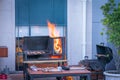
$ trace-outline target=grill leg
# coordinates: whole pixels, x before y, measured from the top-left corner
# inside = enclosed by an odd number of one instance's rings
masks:
[[[60,77],[56,77],[57,80],[62,80],[62,78]]]

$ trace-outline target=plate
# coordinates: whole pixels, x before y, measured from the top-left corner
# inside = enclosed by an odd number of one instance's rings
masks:
[[[41,71],[46,72],[58,72],[63,70],[59,70],[56,68],[52,68],[50,69],[44,69]]]
[[[48,70],[51,72],[56,72],[60,71],[56,68]]]

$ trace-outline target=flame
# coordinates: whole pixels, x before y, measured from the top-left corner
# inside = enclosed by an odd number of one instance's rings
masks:
[[[56,38],[59,37],[59,31],[56,30],[56,28],[55,24],[51,23],[52,22],[47,21],[49,32],[49,36],[52,38],[54,38],[54,49],[57,54],[60,53],[58,54],[62,54],[62,43],[60,38]]]

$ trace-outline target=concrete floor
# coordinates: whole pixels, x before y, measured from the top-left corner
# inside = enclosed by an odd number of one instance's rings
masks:
[[[24,74],[10,74],[9,73],[8,78],[7,80],[24,80],[23,75]],[[56,78],[37,78],[34,80],[56,80]]]
[[[24,80],[23,75],[24,74],[10,74],[9,73],[8,78],[7,80]],[[51,77],[49,78],[37,78],[33,80],[56,80],[56,78],[55,77]],[[80,80],[79,77],[74,77],[73,76],[74,80]],[[2,78],[1,80],[3,80]]]

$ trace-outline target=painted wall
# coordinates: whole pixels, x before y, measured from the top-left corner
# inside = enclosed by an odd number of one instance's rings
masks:
[[[93,8],[92,13],[92,51],[93,55],[92,58],[97,58],[95,56],[97,52],[96,51],[96,44],[101,44],[99,43],[104,42],[106,46],[109,46],[112,50],[114,55],[115,53],[115,48],[111,43],[107,42],[107,38],[106,40],[107,36],[108,35],[104,35],[103,38],[100,34],[100,33],[102,30],[102,28],[106,28],[102,25],[101,20],[104,16],[103,17],[102,10],[100,8],[102,4],[104,4],[109,0],[100,0],[102,1],[97,0],[93,0],[92,5],[92,10]],[[115,69],[114,60],[110,60],[112,61],[106,65],[105,69],[108,70],[112,70],[113,69],[114,70]],[[119,1],[120,3],[120,0],[115,0],[117,4]]]
[[[1,71],[4,67],[5,68],[6,65],[9,66],[10,70],[14,70],[15,68],[15,12],[14,14],[15,9],[14,4],[14,0],[0,0],[0,46],[7,46],[8,48],[8,57],[6,58],[0,58],[0,69]],[[0,54],[2,54],[1,52]]]
[[[97,52],[96,51],[96,44],[101,44],[99,43],[104,42],[104,45],[112,47],[111,46],[111,44],[107,42],[107,35],[104,35],[103,38],[100,34],[101,31],[102,33],[102,29],[105,28],[102,24],[101,21],[102,18],[104,17],[102,13],[102,10],[100,9],[101,5],[105,4],[108,0],[101,0],[99,3],[99,0],[92,0],[92,54],[93,52],[92,58],[97,58],[95,56]],[[119,1],[120,3],[120,0],[115,0],[117,4]]]
[[[105,3],[106,2],[108,1],[106,0],[100,0],[102,1],[96,0],[92,0],[92,58],[96,58],[96,56],[95,56],[97,52],[96,51],[96,44],[101,44],[99,43],[104,42],[106,46],[107,43],[106,38],[107,36],[104,35],[103,38],[100,34],[101,31],[102,33],[102,28],[104,28],[104,27],[101,22],[101,19],[104,17],[102,13],[102,10],[100,9],[101,5]]]
[[[68,25],[67,26],[67,32],[68,50],[67,48],[68,52],[68,61],[70,65],[75,65],[79,63],[79,61],[83,59],[83,55],[82,50],[83,45],[87,45],[87,49],[86,49],[88,53],[84,54],[87,55],[90,59],[91,57],[91,36],[92,36],[91,32],[92,24],[91,25],[92,20],[91,15],[92,17],[92,11],[91,13],[92,7],[91,8],[92,2],[92,0],[87,0],[87,11],[86,9],[87,13],[87,23],[86,27],[88,28],[86,31],[86,36],[87,34],[86,39],[87,39],[86,43],[87,44],[83,43],[82,39],[83,41],[83,26],[82,28],[83,24],[83,17],[85,14],[83,12],[83,5],[84,7],[83,2],[86,0],[68,0],[67,11],[68,9],[67,14],[67,19],[68,17],[67,21]]]

